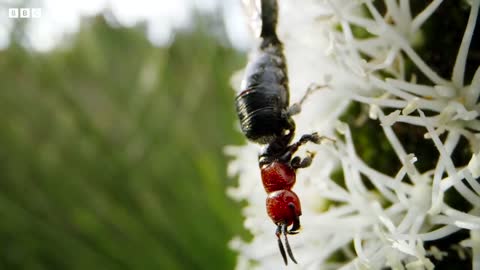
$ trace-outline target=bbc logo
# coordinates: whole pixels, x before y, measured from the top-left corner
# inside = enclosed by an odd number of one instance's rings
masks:
[[[8,17],[11,18],[40,18],[42,15],[42,9],[40,8],[9,8],[8,13]]]

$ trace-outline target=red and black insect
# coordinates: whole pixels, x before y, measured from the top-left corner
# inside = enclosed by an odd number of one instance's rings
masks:
[[[259,163],[263,185],[268,194],[266,202],[267,213],[277,227],[276,232],[279,248],[285,263],[288,263],[286,252],[295,264],[296,262],[288,241],[287,234],[296,234],[300,228],[300,222],[299,217],[302,213],[299,197],[291,190],[296,180],[296,169],[309,167],[315,154],[309,153],[304,159],[294,155],[300,146],[308,142],[319,143],[323,137],[315,133],[303,135],[299,141],[291,144],[295,130],[295,123],[291,116],[300,112],[301,105],[310,91],[304,97],[300,102],[290,106],[286,60],[283,53],[283,46],[275,32],[278,10],[276,0],[261,0],[260,14],[261,20],[261,28],[258,46],[250,58],[242,85],[242,90],[236,98],[236,107],[242,130],[245,136],[250,140],[257,143],[266,145],[259,157]],[[285,241],[286,251],[281,240],[283,234]]]

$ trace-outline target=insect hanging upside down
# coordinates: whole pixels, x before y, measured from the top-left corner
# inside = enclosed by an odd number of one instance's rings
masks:
[[[276,33],[277,15],[278,9],[276,0],[261,0],[257,11],[261,22],[258,47],[251,56],[242,82],[241,91],[236,98],[236,107],[242,131],[249,140],[266,146],[260,155],[258,160],[263,184],[267,195],[266,206],[268,215],[277,226],[276,233],[279,248],[285,264],[288,264],[287,253],[292,261],[297,263],[294,257],[286,235],[299,233],[300,225],[299,217],[302,213],[300,201],[297,195],[291,190],[296,180],[296,169],[308,167],[311,163],[315,153],[307,152],[307,157],[301,158],[294,155],[300,146],[308,142],[319,144],[324,138],[316,133],[303,135],[298,142],[291,143],[294,136],[295,126],[292,116],[300,112],[301,106],[310,92],[321,87],[311,87],[299,103],[289,106],[289,93],[286,61],[283,51],[283,46]],[[286,252],[281,239],[282,234],[285,240]]]

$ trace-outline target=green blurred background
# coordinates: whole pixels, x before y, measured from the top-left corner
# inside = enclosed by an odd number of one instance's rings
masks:
[[[13,43],[0,53],[0,269],[232,269],[235,263],[235,255],[226,245],[235,234],[241,233],[242,221],[238,205],[226,197],[225,188],[235,182],[226,176],[227,159],[221,151],[226,144],[242,144],[243,138],[235,129],[234,94],[229,85],[230,75],[244,65],[246,56],[230,47],[221,34],[222,22],[218,18],[197,16],[194,28],[177,32],[173,43],[167,47],[153,47],[146,38],[142,26],[127,28],[110,26],[102,16],[83,20],[81,29],[67,44],[47,53],[35,53],[18,45],[23,32],[21,23],[13,32]]]

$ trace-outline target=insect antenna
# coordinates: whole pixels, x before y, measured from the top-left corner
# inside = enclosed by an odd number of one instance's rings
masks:
[[[292,261],[296,264],[297,264],[297,262],[294,257],[293,254],[293,253],[289,244],[287,234],[287,225],[285,224],[282,225],[282,229],[285,239],[285,243],[287,251],[288,254]]]
[[[295,213],[295,207],[293,203],[289,203],[288,206],[292,212],[294,217],[293,224],[290,230],[285,229],[288,234],[296,234],[298,233],[301,226],[300,227],[300,222],[299,218]]]
[[[281,230],[283,229],[283,225],[279,224],[277,227],[276,234],[278,241],[278,245],[282,256],[284,261],[285,265],[288,265],[288,262],[285,250],[283,244],[281,240]],[[291,251],[287,241],[287,248],[289,252],[289,256],[291,253]]]

